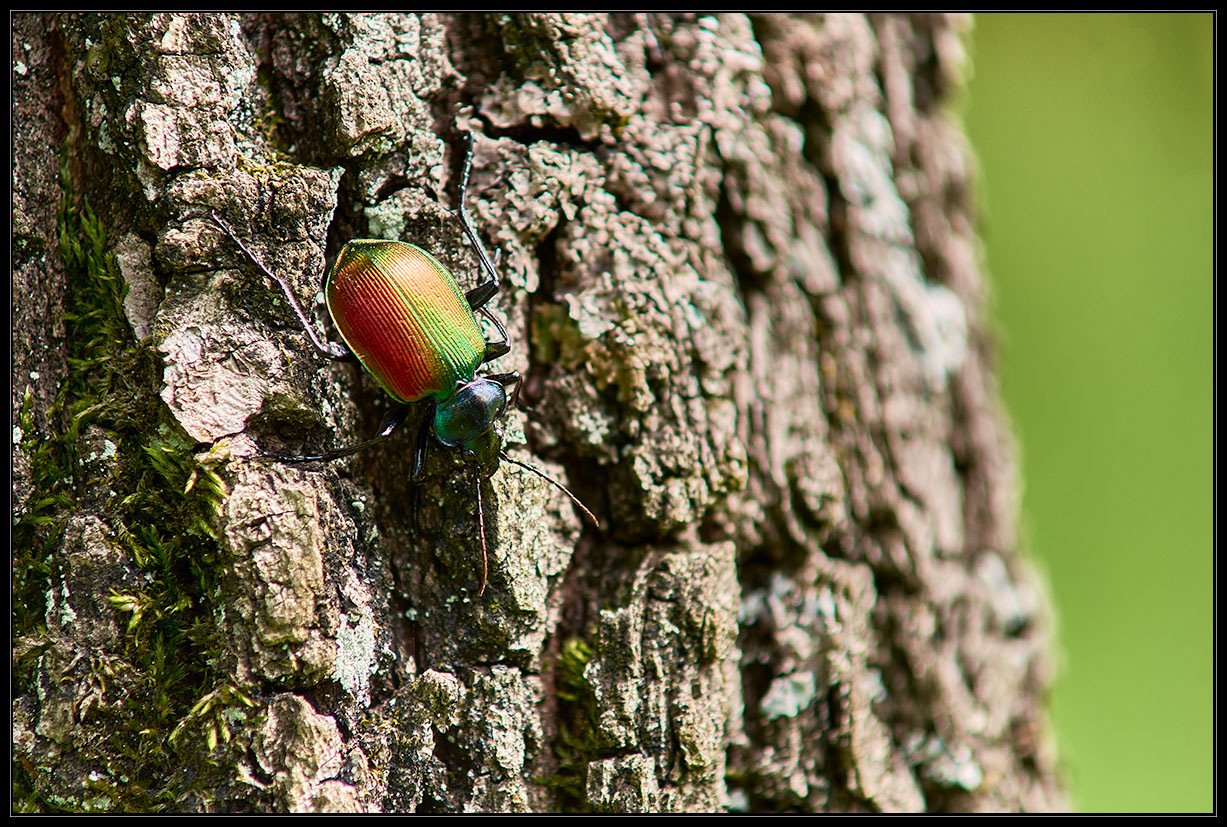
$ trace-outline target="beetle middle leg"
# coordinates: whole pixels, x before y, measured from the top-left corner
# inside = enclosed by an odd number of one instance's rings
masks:
[[[492,361],[510,352],[510,340],[504,325],[484,307],[478,311],[495,325],[502,337],[500,341],[486,343],[486,350],[481,360],[480,364]]]
[[[381,424],[379,432],[373,437],[356,445],[316,455],[283,455],[268,453],[263,455],[284,463],[328,462],[350,456],[387,439],[403,422],[411,406],[406,403],[398,406],[388,413]]]
[[[498,291],[500,285],[495,281],[488,281],[466,293],[466,298],[472,309],[486,318],[495,326],[501,337],[500,341],[486,343],[486,351],[481,361],[482,365],[509,353],[511,349],[509,336],[504,325],[489,309],[486,305]]]

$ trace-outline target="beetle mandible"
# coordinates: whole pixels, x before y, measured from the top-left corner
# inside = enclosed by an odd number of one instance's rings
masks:
[[[417,403],[433,406],[433,415],[424,416],[417,438],[411,473],[413,483],[421,479],[431,430],[440,443],[472,455],[486,455],[493,446],[501,459],[536,474],[564,492],[595,526],[600,522],[566,486],[531,465],[515,460],[499,447],[493,425],[517,399],[523,379],[518,372],[478,375],[477,368],[511,351],[507,330],[486,306],[499,290],[499,278],[465,206],[473,155],[473,135],[465,131],[466,148],[455,215],[478,254],[486,280],[462,294],[451,272],[426,250],[407,242],[367,239],[347,241],[328,272],[324,289],[327,309],[345,344],[331,342],[317,334],[289,284],[260,261],[225,222],[212,213],[212,219],[265,276],[277,283],[317,352],[334,361],[358,361],[397,404],[386,416],[374,437],[352,446],[315,455],[265,455],[287,463],[325,462],[347,457],[387,439],[405,419],[411,406]],[[476,501],[482,552],[482,572],[478,596],[484,593],[489,575],[480,475],[476,474]],[[494,342],[486,341],[476,315],[480,314],[492,323],[502,338]]]

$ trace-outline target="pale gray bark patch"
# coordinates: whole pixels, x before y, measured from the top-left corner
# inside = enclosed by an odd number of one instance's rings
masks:
[[[1046,598],[1016,548],[1012,444],[998,408],[976,248],[969,153],[944,107],[964,74],[960,17],[833,16],[329,15],[157,15],[55,17],[64,66],[46,69],[48,47],[28,47],[30,72],[16,86],[22,103],[64,79],[80,165],[109,172],[85,188],[107,222],[129,292],[128,318],[162,363],[161,405],[226,481],[226,497],[211,519],[220,549],[216,668],[253,703],[228,706],[229,741],[190,744],[229,780],[176,799],[176,807],[312,811],[1007,810],[1063,806],[1042,712],[1048,676]],[[409,482],[416,414],[400,437],[360,458],[325,467],[278,465],[261,451],[329,448],[366,438],[385,408],[375,385],[356,370],[317,359],[279,293],[208,219],[220,214],[314,313],[325,260],[348,236],[399,237],[434,251],[469,289],[482,275],[453,217],[459,129],[475,132],[476,158],[468,205],[504,274],[494,306],[515,346],[489,370],[524,372],[527,411],[512,411],[500,425],[505,450],[565,482],[601,516],[598,530],[545,481],[507,463],[482,469],[433,443],[424,485]],[[15,750],[34,767],[64,767],[32,774],[45,799],[87,807],[81,727],[105,727],[71,711],[89,685],[73,684],[72,651],[119,649],[123,633],[101,590],[71,581],[78,560],[95,560],[100,584],[135,576],[131,559],[110,553],[106,519],[84,516],[65,533],[47,614],[52,641],[38,684],[55,690],[15,701]],[[24,198],[57,190],[52,178],[21,156],[17,186]],[[479,598],[478,484],[489,546],[489,587]],[[33,238],[47,196],[14,227]],[[55,274],[25,260],[30,285]],[[55,325],[55,286],[42,313]]]

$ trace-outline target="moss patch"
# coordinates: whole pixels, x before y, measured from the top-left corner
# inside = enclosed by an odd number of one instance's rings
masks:
[[[555,666],[559,729],[553,744],[553,751],[558,763],[556,772],[552,776],[536,779],[538,783],[554,789],[558,797],[558,807],[565,812],[588,811],[586,790],[588,763],[598,756],[595,713],[595,699],[584,677],[584,671],[594,654],[590,646],[581,639],[571,638],[564,643]]]
[[[14,697],[27,699],[41,727],[31,749],[20,749],[14,767],[14,809],[141,811],[210,808],[202,791],[219,787],[220,753],[252,702],[220,668],[220,551],[214,526],[226,488],[218,470],[224,458],[195,453],[199,447],[176,425],[158,395],[161,367],[153,348],[136,342],[123,311],[124,284],[114,257],[108,252],[104,225],[89,205],[66,196],[59,212],[61,251],[68,276],[65,315],[70,345],[69,373],[50,412],[36,412],[28,395],[19,416],[21,447],[30,458],[34,493],[13,522]],[[105,652],[92,647],[84,631],[47,614],[53,592],[69,592],[61,577],[86,550],[65,530],[85,518],[101,526],[108,554],[96,593],[71,596],[104,616],[111,610],[123,631],[120,644]],[[72,706],[60,741],[47,749],[47,715],[66,714],[54,705]],[[62,432],[47,434],[44,422],[66,421]],[[69,682],[89,689],[62,693],[57,688]],[[65,192],[69,182],[66,166],[62,171]],[[60,611],[74,612],[66,601]]]

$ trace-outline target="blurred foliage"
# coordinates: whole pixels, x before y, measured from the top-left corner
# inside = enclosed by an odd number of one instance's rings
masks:
[[[1213,17],[1199,15],[979,15],[972,36],[974,75],[963,115],[980,161],[987,264],[994,286],[1004,394],[1022,444],[1024,545],[1047,573],[1056,602],[1061,671],[1052,706],[1060,748],[1076,808],[1091,811],[1209,811],[1213,805],[1212,570],[1213,80]]]

